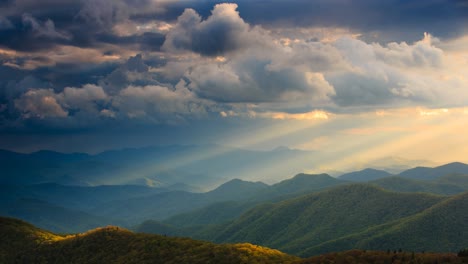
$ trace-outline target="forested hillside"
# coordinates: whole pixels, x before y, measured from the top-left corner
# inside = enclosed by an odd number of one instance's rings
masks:
[[[116,227],[110,227],[100,228],[81,234],[65,236],[58,236],[46,231],[38,229],[29,224],[22,221],[8,218],[0,218],[0,262],[5,264],[14,263],[85,263],[89,264],[116,263],[197,263],[288,263],[299,259],[275,250],[246,243],[240,244],[225,244],[219,245],[211,243],[184,238],[167,237],[158,235],[138,234]]]

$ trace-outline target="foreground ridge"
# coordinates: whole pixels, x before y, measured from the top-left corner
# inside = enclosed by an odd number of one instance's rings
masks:
[[[61,236],[37,228],[25,222],[9,218],[0,218],[0,232],[1,236],[0,245],[0,263],[132,263],[288,263],[300,259],[275,250],[246,243],[238,244],[217,244],[185,238],[168,237],[159,235],[152,235],[132,232],[122,228],[112,226],[96,229],[80,234]]]
[[[304,259],[289,255],[276,250],[247,243],[233,244],[217,244],[185,238],[172,237],[135,233],[119,227],[111,226],[94,229],[84,233],[68,235],[59,235],[40,229],[20,220],[10,218],[0,217],[0,263],[4,264],[15,263],[293,263],[297,264],[306,263],[419,263],[427,264],[440,263],[468,263],[467,251],[460,251],[459,256],[453,253],[424,253],[404,252],[400,250],[376,251],[354,250],[325,254]]]

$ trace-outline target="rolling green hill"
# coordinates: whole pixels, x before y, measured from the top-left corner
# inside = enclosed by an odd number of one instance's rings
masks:
[[[115,227],[100,228],[80,234],[63,237],[42,230],[22,221],[8,218],[0,218],[0,263],[55,263],[59,264],[66,263],[124,263],[128,264],[135,263],[248,263],[288,263],[299,259],[276,250],[245,243],[241,244],[225,244],[221,245],[184,238],[167,237],[157,235],[137,234],[121,228]]]
[[[197,210],[182,214],[176,215],[165,220],[163,222],[167,224],[179,227],[184,227],[206,225],[220,224],[225,222],[230,221],[236,218],[246,211],[258,204],[257,202],[249,202],[230,201],[226,202],[221,202],[212,204]]]
[[[468,243],[468,201],[468,193],[464,193],[443,201],[417,214],[391,222],[373,227],[358,233],[347,236],[315,246],[301,252],[302,255],[311,255],[323,252],[338,251],[352,248],[371,249],[388,249],[401,248],[405,250],[414,251],[456,252],[461,249],[465,248]]]
[[[120,219],[125,219],[131,225],[136,224],[149,219],[161,220],[177,214],[188,212],[217,202],[246,200],[268,187],[268,185],[258,182],[249,182],[235,179],[221,185],[217,188],[211,191],[204,193],[194,193],[179,191],[172,191],[148,196],[129,199],[113,201],[108,203],[102,204],[90,211],[91,213],[102,216]]]
[[[468,174],[451,173],[438,178],[433,182],[435,182],[441,184],[446,184],[455,185],[465,190],[466,191],[468,191]]]
[[[176,215],[163,221],[164,223],[180,227],[220,224],[235,219],[256,205],[265,202],[276,202],[305,194],[319,191],[331,187],[348,183],[348,182],[334,178],[326,174],[306,174],[302,173],[296,175],[292,178],[280,182],[263,188],[258,188],[254,195],[248,196],[243,194],[244,200],[222,202],[214,203],[199,209]]]
[[[362,232],[373,226],[379,225],[417,214],[445,199],[441,196],[425,194],[398,193],[386,191],[370,185],[360,184],[353,184],[338,187],[318,193],[308,195],[274,204],[264,204],[252,209],[224,228],[221,232],[218,231],[210,238],[217,242],[249,242],[277,248],[293,254],[303,252],[309,248],[331,240],[356,233]]]

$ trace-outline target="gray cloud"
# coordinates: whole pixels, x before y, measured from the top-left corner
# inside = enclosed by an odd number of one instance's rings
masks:
[[[22,21],[24,26],[28,26],[31,27],[33,34],[34,34],[40,37],[54,38],[63,39],[71,39],[69,38],[71,37],[64,33],[59,32],[55,29],[55,25],[53,21],[49,19],[42,23],[38,21],[31,15],[27,13],[26,13],[22,15]]]
[[[217,56],[240,49],[247,45],[246,42],[250,41],[249,36],[249,25],[245,23],[236,10],[237,4],[217,4],[214,8],[210,17],[203,21],[201,17],[194,9],[186,9],[182,15],[178,18],[176,26],[167,34],[163,49],[168,50],[190,50],[208,56]]]
[[[288,101],[292,104],[303,103],[312,104],[316,98],[316,103],[322,100],[326,101],[328,96],[334,94],[333,88],[324,80],[321,82],[316,81],[316,75],[293,68],[286,67],[282,68],[278,67],[269,67],[272,65],[271,60],[267,60],[257,57],[252,54],[248,54],[244,57],[233,60],[226,63],[214,63],[196,66],[191,69],[185,76],[189,81],[189,87],[195,91],[199,96],[217,101],[226,102],[248,103],[271,102]]]
[[[341,52],[343,57],[351,66],[350,70],[342,72],[338,71],[326,74],[327,78],[336,90],[336,94],[332,99],[340,106],[352,106],[364,109],[369,106],[397,107],[403,105],[419,104],[432,105],[438,100],[434,95],[436,91],[440,91],[444,88],[439,86],[437,76],[427,76],[423,73],[411,72],[411,69],[432,69],[436,71],[442,67],[444,55],[442,50],[434,46],[432,36],[425,34],[423,39],[412,44],[391,42],[384,46],[375,43],[369,44],[361,40],[346,38],[339,39],[335,44],[336,48]]]
[[[37,118],[41,119],[53,117],[66,117],[69,113],[63,109],[57,101],[55,93],[50,89],[38,89],[36,90],[29,90],[19,98],[15,100],[15,106],[21,113],[23,118],[29,119],[30,118]]]
[[[185,86],[183,81],[172,90],[166,87],[160,86],[148,86],[138,87],[130,86],[120,91],[119,95],[114,99],[113,106],[123,113],[129,118],[142,118],[155,123],[174,123],[183,122],[187,117],[191,118],[205,114],[209,103],[198,98],[189,90]]]
[[[446,68],[447,58],[445,52],[439,45],[444,39],[439,40],[428,34],[420,41],[423,31],[411,36],[419,41],[392,42],[388,43],[370,42],[366,35],[373,30],[366,28],[357,21],[350,22],[349,30],[332,28],[343,25],[345,19],[358,16],[358,7],[366,1],[360,2],[350,10],[326,11],[349,15],[343,18],[332,17],[318,21],[323,16],[314,11],[317,17],[300,23],[294,20],[305,16],[301,10],[298,17],[288,21],[275,19],[257,10],[246,10],[247,6],[262,7],[266,3],[256,1],[217,5],[213,7],[211,2],[157,3],[150,1],[74,1],[44,1],[43,6],[57,5],[55,10],[40,7],[37,1],[22,1],[17,5],[11,5],[0,20],[0,46],[14,51],[0,53],[0,75],[4,80],[0,80],[0,118],[34,125],[52,119],[60,119],[62,127],[76,127],[99,126],[101,121],[128,124],[136,121],[144,123],[161,124],[181,123],[199,118],[209,118],[222,112],[238,116],[252,112],[282,111],[292,113],[321,109],[338,112],[354,109],[361,111],[383,107],[397,107],[403,105],[435,106],[439,100],[450,106],[455,94],[462,94],[456,78],[450,82],[455,84],[450,96],[445,96],[444,81],[432,74]],[[307,26],[331,26],[333,38],[327,39],[309,33]],[[284,7],[284,13],[301,9],[293,3],[272,1],[271,5]],[[337,6],[342,1],[313,1],[318,6]],[[301,2],[305,11],[311,8],[311,3]],[[313,28],[309,30],[327,31],[327,28]],[[182,10],[186,4],[195,8]],[[131,26],[132,30],[125,31],[124,26]],[[378,7],[368,6],[366,10],[373,10]],[[305,27],[297,28],[290,26],[297,24]]]
[[[109,28],[117,22],[127,19],[129,15],[129,11],[124,1],[114,1],[100,0],[96,1],[86,0],[83,2],[83,6],[78,15],[91,25],[98,26],[98,28]]]
[[[14,27],[11,21],[8,19],[2,16],[0,16],[0,30],[10,29],[14,28]]]
[[[220,102],[235,103],[257,103],[290,101],[291,104],[312,105],[318,106],[328,101],[328,96],[334,94],[333,89],[321,75],[313,71],[332,69],[341,62],[339,55],[332,47],[317,43],[304,43],[286,47],[276,42],[274,38],[260,27],[252,28],[239,17],[236,4],[218,4],[214,8],[211,15],[204,21],[193,9],[187,9],[179,18],[175,27],[168,34],[162,49],[169,51],[189,51],[208,56],[225,56],[218,59],[197,59],[193,58],[191,63],[168,64],[172,67],[186,67],[184,76],[188,82],[188,87],[201,97]],[[184,72],[184,70],[173,68],[172,72]],[[330,51],[330,55],[323,52]]]

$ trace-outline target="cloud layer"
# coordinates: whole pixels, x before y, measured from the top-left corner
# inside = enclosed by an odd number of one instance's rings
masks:
[[[317,111],[332,113],[367,112],[382,109],[417,106],[426,107],[459,107],[468,105],[467,55],[465,32],[458,31],[467,7],[456,1],[409,5],[395,3],[386,16],[383,11],[390,5],[359,1],[353,5],[340,1],[315,1],[299,4],[274,1],[267,7],[263,2],[243,1],[207,5],[191,1],[107,1],[46,1],[40,5],[33,1],[20,0],[1,6],[0,27],[0,117],[2,130],[27,129],[31,122],[55,129],[68,127],[77,128],[94,127],[110,123],[121,124],[145,123],[174,125],[214,118],[256,118],[271,119],[276,116],[292,117]],[[400,11],[404,17],[394,25],[413,25],[396,39],[394,29],[377,16],[392,18]],[[427,14],[434,11],[433,5],[445,7],[432,18],[442,22],[430,24],[421,14],[412,23],[407,20],[418,10]],[[451,24],[457,33],[453,35],[444,34],[438,27]],[[343,4],[350,5],[349,11],[330,9]],[[316,13],[323,7],[330,18]],[[318,17],[304,15],[306,10],[313,11]],[[272,9],[269,15],[264,15],[263,8]],[[372,27],[365,26],[364,20],[374,23]],[[359,10],[375,15],[365,17]],[[293,18],[288,14],[294,11],[299,15]]]

